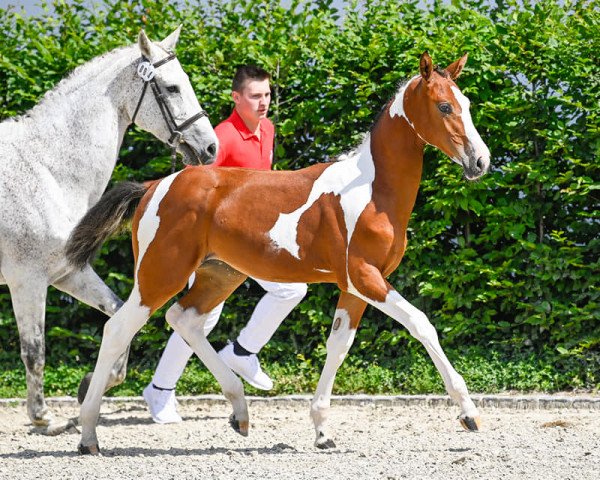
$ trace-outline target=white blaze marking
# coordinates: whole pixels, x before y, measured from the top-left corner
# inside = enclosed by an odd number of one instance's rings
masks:
[[[324,170],[320,176],[315,180],[308,198],[304,204],[293,212],[280,214],[276,222],[268,234],[276,247],[287,251],[294,257],[299,259],[299,246],[297,242],[298,226],[302,215],[324,194],[332,193],[339,196],[347,230],[347,244],[348,246],[360,214],[371,200],[372,194],[372,183],[375,175],[375,171],[370,149],[370,135],[367,135],[360,147],[345,158],[333,164]]]
[[[481,138],[473,123],[470,111],[470,100],[456,87],[452,85],[451,89],[457,101],[461,107],[461,117],[465,131],[465,133],[474,150],[476,158],[482,157],[489,161],[490,153],[488,148]],[[459,149],[464,159],[465,155],[464,148],[460,145]],[[453,159],[451,159],[460,164],[460,160]]]
[[[161,202],[168,192],[172,183],[180,172],[176,172],[162,180],[158,185],[141,218],[138,227],[138,244],[139,250],[137,267],[136,272],[136,276],[148,247],[153,240],[160,225],[160,218],[157,213]]]

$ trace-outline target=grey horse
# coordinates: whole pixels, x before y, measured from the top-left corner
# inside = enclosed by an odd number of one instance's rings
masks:
[[[136,44],[106,53],[77,68],[44,96],[39,104],[25,114],[0,122],[0,284],[8,284],[20,337],[21,356],[26,368],[28,414],[33,424],[49,434],[59,433],[69,426],[69,422],[56,418],[46,406],[43,390],[43,371],[45,363],[45,306],[48,286],[52,285],[112,317],[122,303],[89,266],[79,269],[69,264],[64,255],[65,242],[73,228],[91,206],[97,202],[109,182],[126,129],[134,123],[181,153],[186,164],[212,163],[216,154],[218,141],[209,120],[199,104],[189,80],[173,52],[180,33],[179,27],[161,42],[151,42],[142,30]],[[125,354],[112,370],[111,383],[116,384],[124,379],[127,358]]]

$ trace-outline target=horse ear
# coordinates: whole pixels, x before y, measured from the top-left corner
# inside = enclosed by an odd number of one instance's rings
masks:
[[[152,43],[148,37],[143,29],[141,29],[138,38],[138,44],[141,54],[148,59],[152,59]]]
[[[461,73],[467,61],[468,54],[464,54],[461,58],[454,62],[445,69],[450,75],[453,80],[457,79]]]
[[[430,56],[426,50],[420,57],[420,72],[422,77],[427,81],[429,80],[433,71],[433,65],[432,60]]]
[[[181,30],[181,24],[178,28],[173,31],[170,35],[160,42],[160,45],[164,48],[169,51],[173,51],[179,39],[180,34]]]

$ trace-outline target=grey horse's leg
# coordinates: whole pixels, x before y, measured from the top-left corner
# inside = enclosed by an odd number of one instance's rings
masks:
[[[90,266],[86,265],[83,269],[74,271],[59,280],[54,282],[53,286],[69,294],[75,298],[101,311],[110,317],[112,317],[124,302],[115,295]],[[129,353],[129,345],[126,350],[112,367],[106,388],[106,390],[123,382],[126,376],[127,364]],[[78,390],[78,399],[79,403],[83,403],[93,374],[90,372],[83,377]]]
[[[7,282],[10,291],[12,303],[20,338],[21,352],[21,357],[26,369],[27,393],[27,409],[29,417],[35,426],[48,427],[54,419],[45,402],[43,387],[43,380],[45,360],[45,314],[47,291],[47,282],[33,273],[28,275],[23,275],[18,279],[11,279]]]

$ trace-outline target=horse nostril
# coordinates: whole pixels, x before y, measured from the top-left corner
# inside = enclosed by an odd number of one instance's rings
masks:
[[[483,159],[483,157],[479,157],[476,162],[476,166],[479,171],[483,171],[483,170],[485,166]]]
[[[207,153],[212,157],[214,157],[216,155],[217,149],[216,143],[211,143],[207,148]]]

